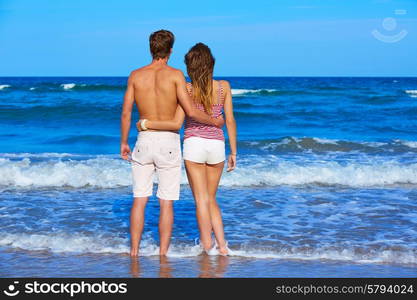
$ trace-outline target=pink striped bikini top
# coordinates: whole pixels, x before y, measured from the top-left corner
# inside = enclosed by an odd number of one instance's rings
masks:
[[[201,123],[192,118],[186,117],[185,129],[184,134],[184,139],[191,137],[198,137],[210,139],[225,140],[223,130],[213,125],[209,125]],[[221,115],[223,110],[224,102],[224,93],[223,88],[219,80],[218,82],[219,85],[218,90],[218,100],[217,104],[212,104],[212,117],[217,117]],[[194,101],[194,106],[200,110],[205,112],[204,106],[200,103],[195,103]],[[191,97],[192,94],[192,85],[188,84],[188,91]]]

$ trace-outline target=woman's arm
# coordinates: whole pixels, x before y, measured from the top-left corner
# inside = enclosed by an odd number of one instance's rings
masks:
[[[237,146],[237,133],[236,122],[234,117],[233,108],[232,97],[230,85],[228,81],[222,81],[223,83],[225,93],[224,110],[226,121],[226,125],[229,139],[230,149],[230,154],[228,160],[228,172],[234,170],[236,166]]]
[[[178,105],[174,118],[175,119],[164,121],[153,121],[147,120],[145,124],[145,125],[148,129],[159,130],[164,130],[175,131],[180,129],[181,128],[184,121],[185,115],[184,111],[180,105]],[[136,123],[136,125],[139,131],[141,130],[140,124],[141,120],[138,120],[140,121]]]

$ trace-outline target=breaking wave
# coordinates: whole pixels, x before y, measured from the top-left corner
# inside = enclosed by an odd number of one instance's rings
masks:
[[[411,249],[405,246],[382,246],[376,247],[371,245],[351,246],[337,245],[297,246],[292,246],[282,245],[278,247],[244,246],[230,246],[230,255],[233,257],[242,257],[264,259],[272,258],[277,259],[304,260],[320,260],[351,261],[357,263],[380,263],[413,264],[417,264],[417,254],[415,249]],[[70,234],[63,232],[44,234],[18,233],[13,234],[9,233],[2,234],[0,238],[0,246],[30,251],[45,251],[55,253],[75,253],[79,254],[92,253],[102,254],[106,253],[119,254],[129,254],[129,241],[127,238],[115,237],[108,234],[101,234],[97,235],[81,233]],[[189,244],[179,244],[174,242],[171,246],[167,256],[170,257],[193,257],[201,254],[202,250],[199,245],[194,245],[191,240]],[[158,255],[158,245],[151,239],[144,239],[141,244],[140,256],[151,256]]]
[[[247,155],[240,158],[238,168],[233,172],[224,174],[219,185],[226,187],[238,186],[243,187],[259,186],[300,185],[340,185],[354,187],[367,187],[397,185],[417,185],[417,163],[406,163],[391,159],[383,161],[370,158],[366,161],[354,160],[338,161],[317,159],[312,161],[290,160],[273,155]],[[130,164],[114,156],[79,157],[69,155],[60,157],[53,153],[48,159],[45,153],[43,158],[29,157],[8,157],[4,154],[0,159],[0,186],[10,188],[82,188],[93,187],[106,189],[111,188],[128,187],[132,183]],[[183,173],[182,183],[187,184],[186,177]]]

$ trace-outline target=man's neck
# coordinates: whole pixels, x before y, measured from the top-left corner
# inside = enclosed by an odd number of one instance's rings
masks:
[[[153,59],[151,63],[153,65],[167,65],[168,59],[170,58],[166,57],[168,58],[158,59]]]

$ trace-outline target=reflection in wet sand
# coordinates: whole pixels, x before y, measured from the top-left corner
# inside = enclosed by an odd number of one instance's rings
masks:
[[[168,257],[164,256],[160,256],[160,260],[159,277],[162,278],[171,278],[172,276],[171,271],[172,273],[172,269],[169,262]]]
[[[134,277],[139,277],[141,276],[140,271],[141,273],[139,259],[137,256],[136,258],[132,257],[131,260],[130,268],[130,272],[133,278]]]
[[[200,273],[198,277],[203,278],[216,278],[223,277],[223,276],[227,269],[229,262],[229,257],[225,256],[217,255],[219,256],[209,256],[205,254],[204,254],[199,257]]]
[[[203,254],[194,258],[198,261],[199,271],[198,277],[203,278],[219,278],[223,277],[228,268],[229,262],[229,257],[225,256],[210,256]],[[159,273],[155,274],[160,278],[173,278],[172,272],[174,271],[172,264],[167,256],[159,256]],[[143,276],[148,277],[143,272],[148,273],[146,270],[149,266],[146,262],[142,261],[142,263],[145,263],[145,267],[140,265],[141,263],[139,257],[133,258],[133,256],[130,260],[130,273],[132,277],[136,278],[143,277]],[[174,263],[174,268],[176,266]]]

